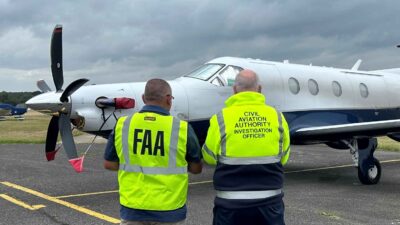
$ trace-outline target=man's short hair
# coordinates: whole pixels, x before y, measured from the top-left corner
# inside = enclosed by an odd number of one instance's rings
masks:
[[[167,81],[160,79],[155,78],[157,79],[152,79],[147,82],[145,88],[144,94],[144,98],[148,101],[160,101],[167,95],[171,95],[171,88]]]
[[[238,92],[247,91],[257,91],[257,90],[259,86],[259,79],[256,73],[250,70],[243,70],[236,76],[235,81],[235,85]]]

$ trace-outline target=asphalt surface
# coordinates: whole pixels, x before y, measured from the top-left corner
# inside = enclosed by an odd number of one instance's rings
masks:
[[[23,225],[47,225],[60,224],[65,225],[112,224],[118,223],[119,215],[119,208],[116,173],[104,170],[102,166],[102,155],[105,144],[95,144],[86,157],[85,162],[85,171],[80,174],[76,174],[67,162],[64,152],[58,153],[55,161],[47,162],[44,156],[43,145],[0,145],[0,225],[6,225],[16,224]],[[400,153],[378,151],[375,156],[381,161],[383,171],[380,183],[376,185],[361,185],[358,180],[356,169],[351,166],[352,162],[350,155],[347,151],[334,150],[322,145],[314,146],[292,146],[292,153],[290,161],[286,167],[285,198],[286,210],[285,217],[287,225],[334,224],[357,224],[389,225],[400,224]],[[213,167],[206,167],[201,175],[190,175],[190,182],[188,198],[188,217],[185,224],[196,225],[211,224],[214,193],[211,181],[213,171]],[[85,150],[89,144],[79,144],[79,148]]]

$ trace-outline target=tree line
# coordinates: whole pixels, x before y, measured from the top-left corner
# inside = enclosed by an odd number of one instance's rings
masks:
[[[24,103],[31,98],[41,93],[40,91],[30,92],[7,92],[4,91],[0,92],[0,103],[5,103],[13,105],[22,104]]]

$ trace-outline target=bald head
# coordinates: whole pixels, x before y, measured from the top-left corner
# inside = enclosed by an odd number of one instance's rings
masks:
[[[170,85],[165,80],[161,79],[150,79],[146,84],[144,93],[142,97],[145,104],[157,105],[168,109],[169,110],[171,106],[172,102],[172,91]]]
[[[236,76],[235,83],[233,87],[235,95],[237,93],[238,93],[246,91],[261,92],[261,87],[259,84],[259,80],[257,75],[254,71],[246,69],[244,70],[243,70]]]

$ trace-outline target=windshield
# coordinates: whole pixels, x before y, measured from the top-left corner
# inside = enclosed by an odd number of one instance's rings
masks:
[[[225,64],[206,64],[196,69],[190,73],[184,76],[186,77],[190,77],[199,79],[203,80],[207,80],[213,75],[221,69],[224,65]]]

